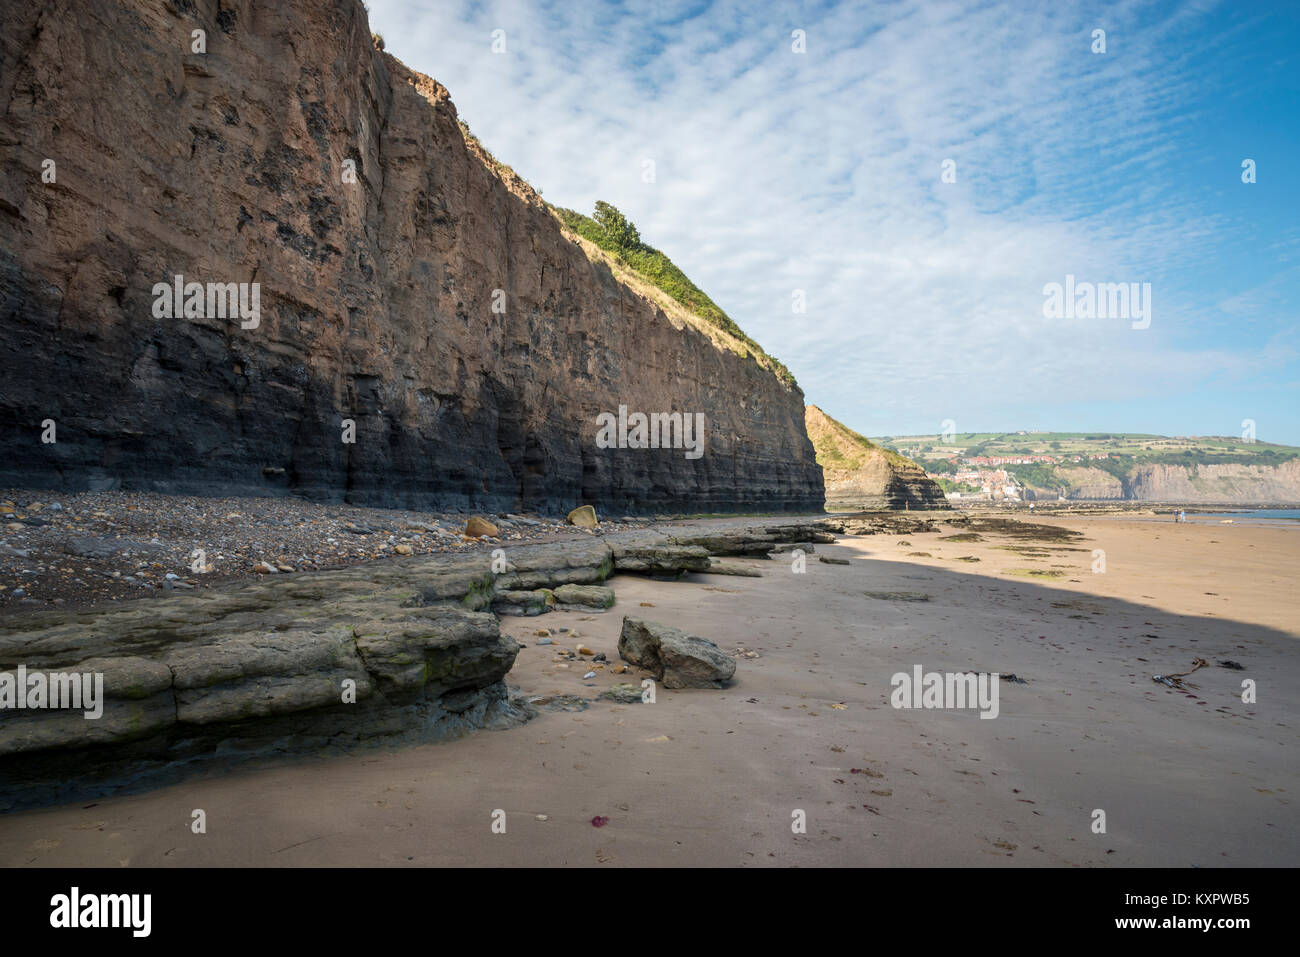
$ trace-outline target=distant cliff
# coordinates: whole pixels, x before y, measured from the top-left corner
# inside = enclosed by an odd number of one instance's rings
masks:
[[[1137,463],[1118,476],[1097,468],[1057,468],[1054,477],[1067,484],[1062,493],[1068,500],[1131,500],[1170,503],[1244,505],[1288,504],[1300,502],[1300,459],[1292,459],[1277,465],[1219,464],[1182,465]],[[1034,490],[1037,498],[1057,499],[1058,489],[1039,488]]]
[[[803,393],[749,345],[663,301],[570,233],[533,190],[466,136],[445,88],[376,49],[359,0],[124,0],[109,4],[72,0],[58,5],[6,4],[0,18],[0,326],[6,343],[0,359],[0,486],[122,487],[210,494],[295,494],[374,505],[558,510],[583,502],[621,511],[773,511],[821,509],[824,485],[803,422]],[[704,414],[704,455],[689,458],[681,448],[600,447],[597,416],[636,413]],[[258,316],[218,314],[228,283],[258,287]],[[184,301],[169,318],[159,299],[178,275],[207,293]],[[207,51],[192,52],[200,29]]]
[[[817,453],[817,460],[823,469],[826,492],[826,506],[830,510],[948,508],[943,491],[916,463],[894,452],[884,449],[830,417],[814,404],[805,408],[806,427]]]

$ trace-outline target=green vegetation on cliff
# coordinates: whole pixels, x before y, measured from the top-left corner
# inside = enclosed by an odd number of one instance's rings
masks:
[[[830,416],[816,405],[805,405],[805,427],[814,449],[816,461],[823,469],[826,482],[826,508],[832,511],[844,509],[942,509],[948,507],[942,486],[929,478],[918,464],[892,450],[883,448]]]
[[[805,422],[809,437],[813,444],[817,462],[823,469],[846,470],[862,469],[873,455],[881,455],[896,468],[919,468],[918,464],[897,452],[875,443],[827,415],[817,406],[809,404],[806,408]]]
[[[697,286],[662,252],[642,242],[637,228],[620,212],[610,204],[598,200],[592,218],[565,208],[551,207],[567,228],[604,250],[692,313],[741,342],[759,356],[764,357],[781,380],[793,386],[795,379],[784,364],[770,356]]]
[[[567,229],[594,245],[611,259],[669,298],[697,321],[722,333],[740,345],[739,352],[752,354],[762,366],[770,370],[787,386],[797,386],[794,376],[784,364],[770,355],[696,285],[662,252],[644,243],[636,226],[611,204],[597,200],[591,218],[573,210],[555,206],[540,199],[542,191],[526,183],[509,165],[502,162],[478,139],[464,119],[457,120],[466,143],[505,181],[535,194]]]

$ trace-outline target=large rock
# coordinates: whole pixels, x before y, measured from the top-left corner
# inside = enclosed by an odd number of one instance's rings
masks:
[[[620,655],[628,662],[652,672],[665,688],[719,688],[735,675],[736,660],[721,651],[714,643],[668,626],[642,619],[624,617],[618,646]]]
[[[563,605],[570,605],[603,610],[613,607],[616,597],[613,589],[605,586],[589,585],[565,584],[555,589],[554,594],[557,602]]]
[[[822,506],[822,478],[803,424],[803,394],[723,329],[668,315],[658,300],[619,281],[600,252],[573,240],[541,197],[464,133],[447,89],[374,47],[364,5],[356,0],[285,0],[279,3],[72,0],[0,5],[0,87],[5,92],[0,177],[0,487],[130,488],[223,495],[297,493],[318,499],[410,508],[457,508],[485,512],[554,511],[580,500],[609,513],[817,510]],[[597,448],[597,416],[621,406],[644,413],[686,409],[706,416],[705,455],[692,461],[678,449]],[[154,285],[258,282],[261,311],[255,328],[235,318],[156,318]],[[190,53],[190,31],[206,30],[207,53]],[[41,421],[57,421],[57,443],[39,442]],[[57,182],[41,182],[45,158],[57,159]],[[355,425],[355,442],[343,442],[345,419]]]
[[[588,504],[574,509],[568,513],[566,520],[568,524],[586,528],[594,528],[598,526],[599,522],[594,508]]]
[[[688,538],[678,538],[684,545],[701,549],[706,555],[757,558],[766,558],[777,542],[774,537],[760,534],[757,535],[740,531],[698,535]]]
[[[534,616],[550,612],[557,603],[555,593],[550,589],[540,588],[531,590],[504,590],[495,592],[491,606],[493,612],[499,615]]]
[[[84,710],[52,711],[7,710],[0,712],[0,764],[7,755],[66,746],[70,740],[86,745],[109,745],[145,738],[175,723],[177,707],[171,688],[173,672],[161,662],[128,656],[124,657],[87,659],[72,666],[64,664],[38,670],[98,674],[103,676],[103,709],[100,718],[87,720]]]
[[[827,519],[824,523],[827,527],[841,534],[860,536],[880,534],[891,535],[909,535],[935,533],[941,529],[934,518],[907,512],[892,512],[887,511],[857,516],[849,516],[842,519]],[[944,519],[945,523],[956,525],[959,520]]]
[[[499,534],[499,530],[497,526],[482,518],[478,517],[472,517],[467,521],[464,533],[467,537],[481,538],[479,537],[494,537]]]
[[[770,554],[784,554],[796,551],[801,551],[806,554],[810,554],[815,552],[815,548],[813,544],[809,542],[793,542],[791,543],[778,543],[771,548]]]

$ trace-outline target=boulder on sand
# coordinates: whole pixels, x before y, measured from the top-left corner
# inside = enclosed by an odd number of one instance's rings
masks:
[[[650,671],[668,689],[691,688],[719,688],[735,675],[736,660],[721,651],[713,642],[687,634],[675,628],[642,619],[624,617],[618,647],[619,653],[626,661]]]

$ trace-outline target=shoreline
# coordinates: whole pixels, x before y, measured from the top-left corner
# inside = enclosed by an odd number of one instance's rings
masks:
[[[613,610],[501,619],[501,632],[525,644],[506,680],[524,696],[593,696],[597,693],[532,635],[538,628],[575,630],[590,647],[616,661],[618,627],[624,614],[652,618],[741,651],[734,683],[721,690],[659,691],[655,705],[593,702],[581,710],[545,709],[523,726],[433,744],[237,770],[135,794],[0,816],[0,862],[21,865],[283,865],[336,864],[825,865],[1280,866],[1294,863],[1297,842],[1288,821],[1300,775],[1287,753],[1300,713],[1289,690],[1300,677],[1293,582],[1300,571],[1294,536],[1284,528],[1047,520],[1085,537],[1047,543],[942,524],[961,513],[931,513],[936,531],[850,536],[816,548],[802,577],[784,560],[727,559],[761,574],[758,578],[691,574],[672,584],[615,574]],[[889,676],[919,663],[927,669],[1014,672],[1029,684],[1003,687],[1000,717],[983,722],[973,712],[899,711],[889,706]],[[1244,673],[1213,666],[1196,673],[1196,696],[1155,684],[1151,674],[1184,671],[1196,656],[1243,663]],[[212,823],[207,837],[188,833],[189,812],[204,807]],[[1235,689],[1244,677],[1258,680],[1260,701],[1246,708]],[[505,810],[509,836],[492,834],[489,815]],[[807,834],[790,833],[793,809],[809,814]],[[866,593],[926,593],[921,602],[869,597]],[[1092,834],[1090,814],[1105,809],[1109,833]],[[1093,548],[1106,552],[1107,572],[1092,573]],[[1048,579],[1006,573],[1015,568],[1060,575]],[[822,555],[850,560],[849,566],[821,564]],[[592,828],[593,815],[610,817],[609,827]]]
[[[566,524],[562,516],[511,513],[441,512],[321,503],[293,496],[215,498],[147,492],[76,492],[60,496],[47,490],[0,489],[0,610],[51,607],[93,609],[118,600],[182,590],[200,591],[234,582],[255,580],[259,574],[290,574],[356,567],[369,561],[405,555],[451,554],[519,544],[573,540],[648,527],[667,528],[685,522],[740,522],[836,519],[862,514],[897,514],[901,516],[1010,515],[1025,517],[1157,517],[1183,508],[1190,516],[1248,513],[1266,506],[1218,506],[1123,502],[1040,503],[1031,514],[1026,503],[1016,505],[952,502],[950,509],[762,514],[602,516],[600,528],[592,532]],[[499,525],[499,536],[476,538],[464,535],[466,520],[478,516]],[[1291,521],[1242,515],[1241,521]],[[207,572],[194,572],[198,549]]]

